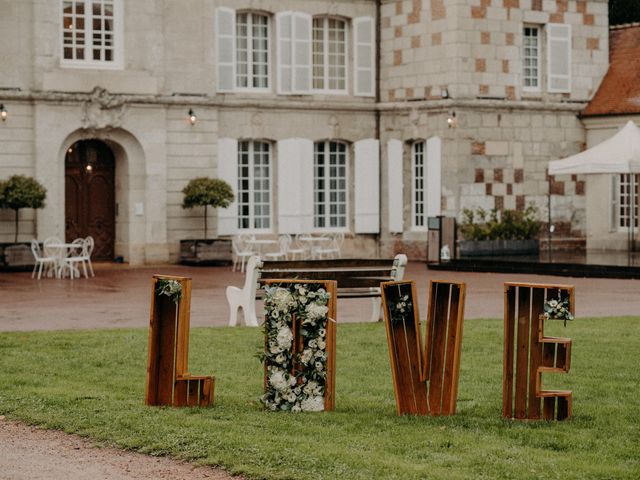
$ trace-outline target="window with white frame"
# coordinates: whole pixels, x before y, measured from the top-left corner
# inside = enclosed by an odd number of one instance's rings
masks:
[[[333,141],[322,141],[314,143],[314,227],[320,229],[342,229],[347,227],[347,152],[348,148],[346,143]]]
[[[523,91],[536,92],[543,90],[553,93],[571,93],[572,51],[572,29],[570,24],[549,23],[543,26],[539,25],[524,25],[522,32],[522,85]]]
[[[540,56],[541,50],[541,29],[537,26],[525,26],[523,30],[523,86],[525,90],[540,90],[540,68],[541,60]]]
[[[427,181],[426,177],[425,146],[425,141],[412,143],[411,152],[412,176],[412,187],[411,191],[412,199],[412,227],[415,229],[422,229],[426,228],[426,187]]]
[[[265,89],[269,87],[269,20],[268,15],[251,12],[237,12],[236,17],[236,88]]]
[[[238,216],[238,229],[245,230],[270,230],[271,223],[271,144],[264,141],[245,140],[238,142],[238,187],[237,194]]]
[[[347,83],[347,26],[345,20],[324,16],[313,18],[312,34],[313,40],[312,46],[313,70],[313,89],[323,91],[345,91]]]
[[[119,67],[121,63],[122,22],[121,5],[121,0],[62,0],[62,65],[73,66]]]
[[[616,224],[619,229],[627,229],[633,224],[634,228],[638,227],[639,223],[638,216],[640,212],[638,207],[640,175],[636,174],[620,174],[617,179],[617,190],[618,196],[617,220]]]

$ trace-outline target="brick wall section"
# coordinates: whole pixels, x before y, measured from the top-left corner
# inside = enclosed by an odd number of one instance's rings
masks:
[[[584,132],[578,119],[571,113],[516,111],[489,112],[478,110],[474,111],[457,111],[459,122],[464,124],[470,155],[460,152],[457,158],[459,190],[459,208],[486,208],[523,209],[530,204],[537,205],[541,218],[546,218],[547,196],[550,186],[553,199],[553,221],[573,222],[573,229],[578,232],[584,230],[585,185],[584,176],[555,176],[549,181],[547,170],[549,160],[565,157],[583,150]]]
[[[538,2],[534,0],[395,0],[382,3],[381,88],[383,101],[390,101],[392,95],[396,101],[414,100],[429,98],[425,91],[430,88],[435,99],[444,85],[453,99],[474,98],[480,96],[516,100],[533,98],[538,101],[554,101],[565,100],[586,101],[591,97],[606,71],[608,56],[607,4],[603,1],[549,0]],[[566,23],[572,25],[572,90],[570,95],[547,93],[545,78],[541,93],[528,94],[522,90],[522,26],[527,23],[543,25],[551,22]],[[541,72],[545,77],[547,71],[546,50],[543,46],[541,50]]]

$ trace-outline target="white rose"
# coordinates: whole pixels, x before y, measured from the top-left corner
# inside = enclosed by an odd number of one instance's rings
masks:
[[[315,397],[310,397],[306,399],[301,402],[301,407],[302,411],[311,412],[324,411],[324,398],[320,396],[313,396]]]
[[[283,370],[274,369],[271,374],[269,378],[269,382],[273,388],[277,391],[286,391],[289,387],[289,383],[287,379]],[[279,401],[277,395],[276,397],[276,401]]]
[[[278,346],[284,350],[286,350],[290,348],[292,344],[293,339],[293,335],[291,330],[288,326],[283,326],[278,332],[276,340]]]
[[[301,358],[301,362],[305,364],[309,363],[313,357],[313,351],[310,349],[305,349],[302,354],[300,360]]]
[[[310,395],[314,393],[318,387],[319,385],[318,383],[314,381],[310,381],[304,388],[303,390],[305,394]]]
[[[302,411],[300,404],[296,403],[292,408],[291,411],[294,412],[298,412]]]
[[[318,333],[320,337],[325,337],[326,334],[326,330],[323,328],[322,328],[318,330]]]
[[[284,312],[289,310],[288,309],[295,304],[295,301],[288,289],[282,288],[277,288],[272,297],[272,301],[275,307],[279,310]]]
[[[305,310],[308,322],[314,322],[325,317],[328,311],[328,307],[323,305],[319,305],[315,303],[311,303],[306,306]]]
[[[549,301],[549,306],[553,308],[554,308],[558,305],[558,301],[554,299],[553,299]]]

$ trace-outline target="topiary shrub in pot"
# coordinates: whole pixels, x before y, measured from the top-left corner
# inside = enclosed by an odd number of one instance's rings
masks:
[[[537,255],[539,250],[537,237],[540,231],[542,224],[537,218],[538,209],[531,205],[523,210],[509,210],[499,211],[495,209],[487,211],[481,208],[475,210],[463,209],[463,220],[460,227],[460,232],[464,240],[460,241],[460,256],[467,256],[533,255]]]
[[[197,207],[203,207],[204,233],[204,239],[197,239],[181,240],[181,262],[198,264],[214,262],[231,262],[231,244],[229,240],[208,240],[207,207],[220,208],[227,208],[233,202],[234,198],[232,187],[224,180],[205,177],[198,177],[190,181],[182,191],[184,195],[182,207],[186,209]]]
[[[33,178],[22,175],[15,175],[4,181],[0,181],[0,208],[14,210],[15,214],[14,240],[14,244],[0,244],[2,263],[12,267],[32,266],[34,260],[28,244],[18,244],[19,232],[19,213],[21,209],[28,208],[39,209],[44,207],[47,192],[46,188]]]

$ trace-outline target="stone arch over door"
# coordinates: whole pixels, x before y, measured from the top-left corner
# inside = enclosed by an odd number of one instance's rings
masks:
[[[107,146],[113,155],[115,169],[114,182],[115,224],[113,254],[108,260],[120,257],[126,262],[137,264],[145,263],[146,229],[146,216],[135,215],[136,204],[144,204],[146,195],[146,183],[145,154],[141,144],[133,134],[121,128],[88,133],[86,130],[79,129],[68,135],[62,143],[60,152],[63,186],[66,182],[65,162],[68,151],[74,144],[85,141],[95,141]],[[66,194],[63,190],[60,197],[61,206],[65,206]]]
[[[65,241],[70,242],[77,238],[90,236],[94,239],[95,247],[92,256],[95,260],[109,261],[114,258],[116,205],[115,198],[115,158],[113,152],[107,144],[100,140],[92,139],[78,141],[68,148],[65,157]]]

